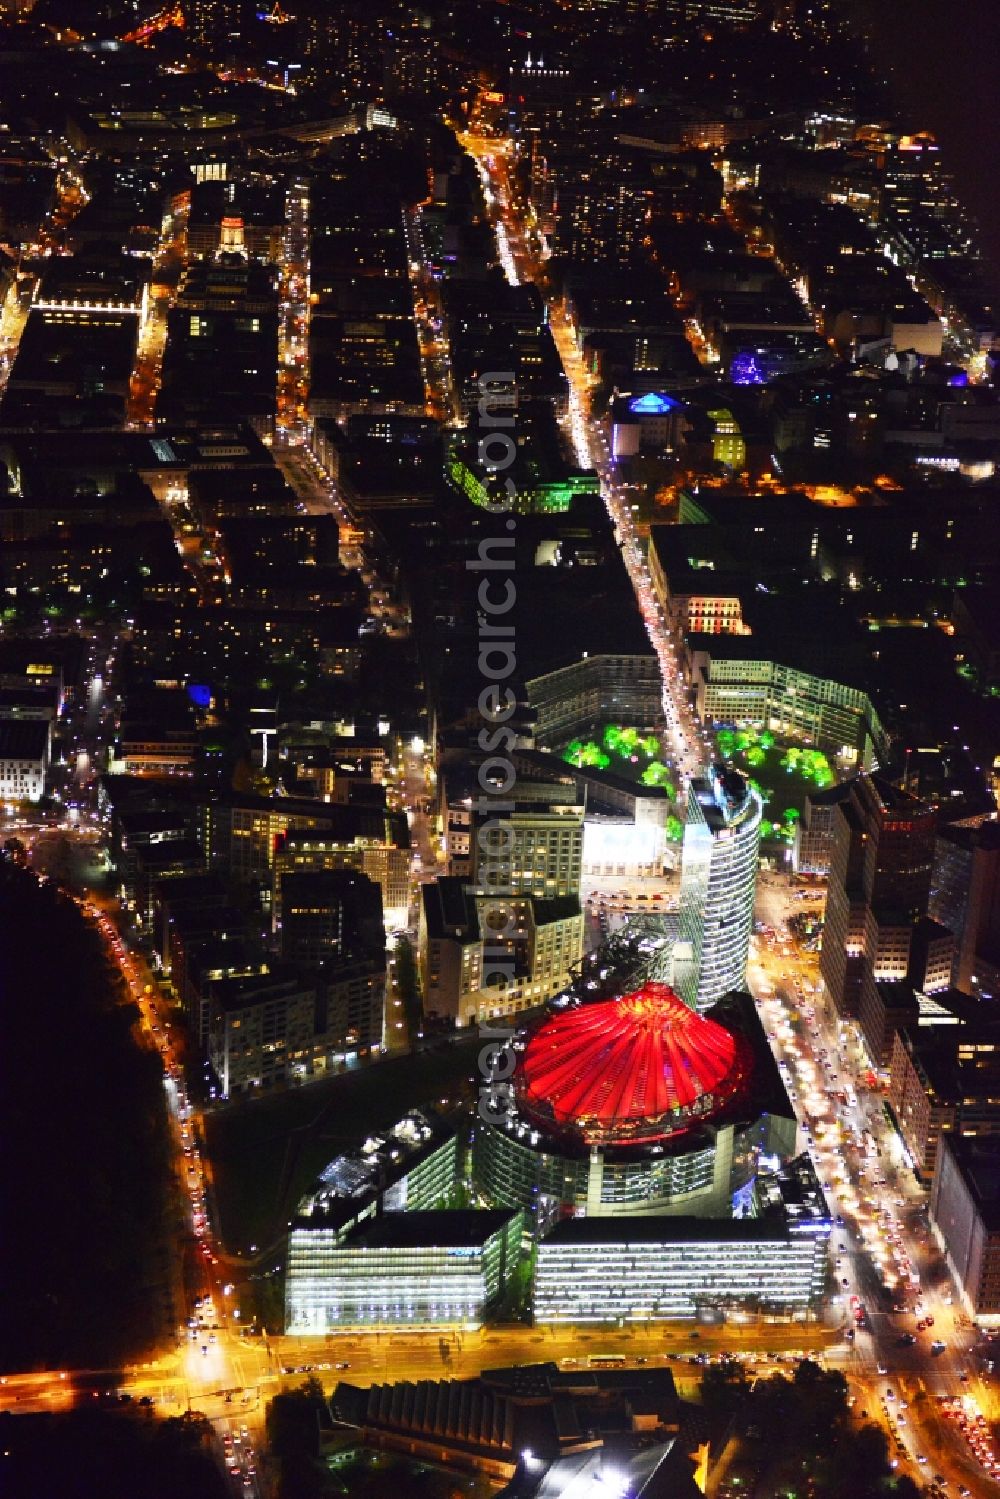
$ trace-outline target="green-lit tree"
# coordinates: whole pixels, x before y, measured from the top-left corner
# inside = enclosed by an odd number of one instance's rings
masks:
[[[578,763],[583,766],[594,767],[603,769],[608,767],[611,762],[609,756],[603,752],[599,745],[593,741],[588,741],[582,747]]]
[[[605,749],[612,753],[622,753],[622,727],[614,724],[608,724],[603,731],[602,741]]]
[[[653,760],[642,773],[640,780],[643,785],[660,787],[665,790],[671,799],[675,799],[675,788],[670,779],[670,773],[667,766],[661,761]]]

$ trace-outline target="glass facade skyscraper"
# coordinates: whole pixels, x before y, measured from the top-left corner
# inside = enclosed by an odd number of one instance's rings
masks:
[[[742,774],[715,766],[705,776],[691,781],[682,850],[679,939],[675,952],[674,985],[691,1007],[703,1012],[729,991],[744,987],[755,899],[762,802]]]

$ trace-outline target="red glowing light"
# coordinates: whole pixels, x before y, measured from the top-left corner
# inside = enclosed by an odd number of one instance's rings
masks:
[[[529,1041],[519,1069],[518,1086],[523,1110],[541,1123],[576,1127],[588,1142],[650,1142],[668,1137],[715,1113],[743,1089],[752,1067],[750,1048],[742,1039],[714,1021],[692,1011],[666,984],[650,983],[632,994],[571,1009],[546,1021]]]

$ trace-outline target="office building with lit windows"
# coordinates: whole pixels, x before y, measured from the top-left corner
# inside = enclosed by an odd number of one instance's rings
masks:
[[[941,1139],[930,1201],[930,1224],[935,1240],[944,1253],[966,1314],[980,1327],[1000,1328],[1000,1170],[994,1141],[964,1138],[948,1133]]]
[[[352,1326],[381,1326],[479,1324],[484,1309],[499,1296],[520,1254],[522,1213],[515,1211],[441,1210],[382,1214],[354,1225],[336,1243],[327,1245],[314,1233],[304,1245],[292,1239],[291,1254],[300,1293],[311,1278],[307,1306],[300,1308],[304,1316],[291,1331],[315,1333]]]
[[[929,1003],[924,996],[915,1021],[897,1028],[893,1037],[888,1096],[910,1164],[925,1182],[933,1178],[941,1141],[946,1134],[980,1139],[1000,1136],[1000,1027],[991,1017],[992,1006],[971,1003],[955,989]]]
[[[229,1097],[321,1075],[383,1045],[385,1026],[385,956],[359,952],[299,977],[299,970],[281,965],[253,973],[225,974],[207,984],[207,1055],[219,1095]]]
[[[624,1221],[614,1218],[569,1220],[558,1225],[539,1246],[534,1288],[534,1314],[536,1323],[576,1323],[655,1322],[695,1316],[701,1309],[752,1309],[804,1314],[822,1300],[828,1259],[827,1238],[823,1234],[795,1233],[780,1219],[715,1220],[690,1217],[650,1217]]]
[[[954,934],[955,946],[952,981],[957,989],[978,999],[991,1000],[1000,994],[1000,823],[988,817],[940,829],[936,838],[927,913]]]
[[[341,870],[356,870],[368,877],[380,889],[385,923],[388,929],[405,924],[410,884],[410,856],[405,820],[397,814],[346,807],[344,814],[331,820],[328,826],[290,828],[275,839],[273,858],[274,887],[272,921],[276,932],[281,927],[285,885],[291,875]]]
[[[0,721],[0,799],[16,805],[24,801],[38,801],[44,793],[51,746],[51,723],[42,719]]]
[[[877,1010],[876,986],[881,982],[897,982],[911,978],[923,988],[928,953],[920,951],[929,899],[937,817],[935,808],[878,776],[861,775],[850,783],[850,795],[838,803],[832,843],[821,970],[824,983],[841,1018],[855,1018]],[[889,1062],[887,1055],[875,1058],[877,1064]]]
[[[763,654],[760,642],[744,627],[720,626],[707,614],[689,622],[689,627],[703,636],[689,643],[689,669],[698,715],[706,724],[758,728],[816,746],[845,766],[869,770],[886,753],[886,732],[868,694],[861,688],[821,674],[786,665]],[[739,616],[740,599],[698,597],[702,610],[734,608]]]
[[[728,992],[743,987],[752,929],[762,806],[760,797],[740,773],[714,766],[706,775],[690,783],[682,851],[679,940],[674,952],[674,979],[686,1003],[702,1012]]]
[[[384,1215],[394,1217],[412,1213],[427,1215],[452,1200],[464,1155],[454,1124],[431,1110],[412,1110],[384,1133],[367,1137],[357,1149],[334,1157],[299,1204],[289,1230],[286,1278],[286,1332],[308,1334],[323,1328],[331,1293],[327,1283],[333,1270],[332,1254],[357,1230]]]
[[[558,995],[566,986],[583,953],[584,919],[577,895],[545,899],[522,895],[499,902],[490,896],[470,894],[459,876],[447,876],[421,886],[418,950],[424,1013],[462,1026],[536,1006]]]
[[[474,1132],[473,1171],[477,1185],[490,1203],[529,1210],[531,1227],[542,1236],[561,1218],[677,1214],[713,1218],[732,1217],[735,1199],[754,1179],[760,1154],[786,1159],[795,1151],[796,1123],[750,995],[733,993],[700,1016],[663,983],[649,983],[630,995],[564,1006],[513,1040],[514,1073],[502,1049]]]
[[[470,883],[474,891],[487,895],[495,893],[543,898],[578,897],[582,872],[584,806],[575,804],[536,805],[516,802],[511,810],[481,812],[473,816],[470,855],[471,870]]]
[[[653,650],[625,652],[583,652],[578,660],[533,675],[524,682],[527,702],[534,715],[533,737],[536,745],[544,747],[560,746],[577,735],[587,735],[606,722],[622,723],[653,732],[662,721],[662,688],[658,660]]]

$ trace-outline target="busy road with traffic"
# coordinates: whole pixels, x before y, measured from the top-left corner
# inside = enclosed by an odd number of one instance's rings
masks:
[[[680,666],[678,641],[672,633],[654,588],[628,489],[617,472],[611,449],[610,423],[598,415],[592,407],[594,380],[586,368],[567,307],[560,297],[548,296],[548,323],[568,381],[569,397],[565,429],[578,464],[598,472],[601,490],[652,645],[657,652],[663,684],[664,754],[684,780],[702,773],[711,752],[711,738],[698,724]],[[471,132],[460,138],[477,165],[497,231],[501,262],[510,280],[534,282],[544,290],[547,285],[543,249],[526,216],[510,174],[510,142]]]

